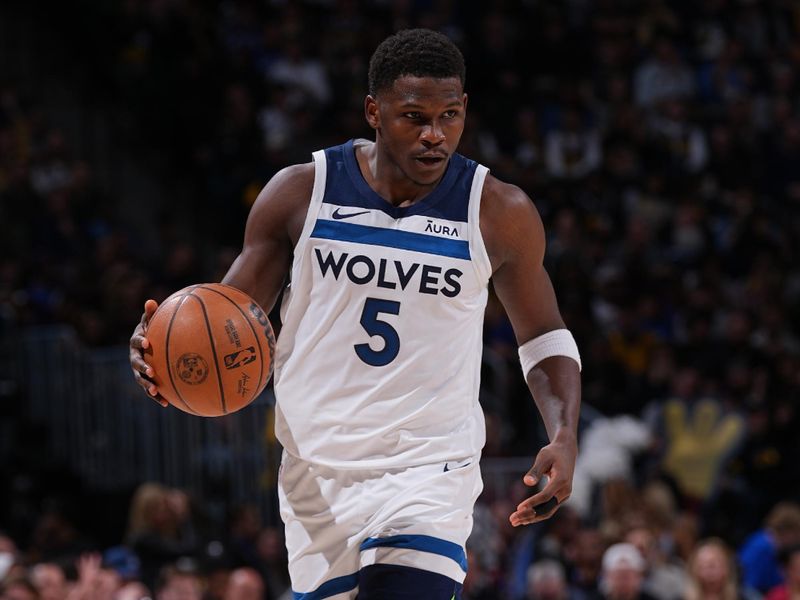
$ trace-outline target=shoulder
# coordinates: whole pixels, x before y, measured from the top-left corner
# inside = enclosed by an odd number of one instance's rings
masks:
[[[268,196],[272,193],[279,193],[283,196],[288,194],[291,198],[296,196],[300,197],[306,195],[310,198],[315,176],[315,166],[313,161],[307,163],[291,165],[282,169],[275,174],[266,185],[259,196],[264,195]]]
[[[285,236],[295,244],[302,229],[313,190],[315,175],[315,167],[313,162],[284,167],[270,179],[259,194],[250,212],[246,234],[251,233],[257,238],[269,233],[281,237]]]
[[[544,230],[540,216],[531,198],[518,186],[504,182],[491,175],[487,175],[482,192],[480,214],[480,230],[494,268],[506,260],[508,255],[522,248],[533,248],[537,254],[544,251]]]
[[[517,215],[537,212],[531,199],[522,189],[515,185],[504,182],[491,175],[487,174],[484,184],[481,203],[481,217],[485,214],[490,217],[501,217],[509,212]]]
[[[760,529],[750,535],[744,542],[740,548],[740,553],[744,554],[750,551],[755,551],[757,552],[764,548],[773,548],[774,545],[768,532],[764,529]]]

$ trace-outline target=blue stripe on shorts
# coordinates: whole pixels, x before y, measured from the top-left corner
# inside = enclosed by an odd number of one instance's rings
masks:
[[[388,547],[409,549],[436,554],[454,560],[465,573],[467,569],[467,562],[464,549],[459,545],[449,541],[430,536],[409,534],[366,539],[360,546],[361,551],[378,547]]]
[[[305,593],[293,592],[293,600],[320,600],[326,598],[355,589],[358,585],[359,573],[352,574],[339,577],[327,581],[322,584],[314,591]]]

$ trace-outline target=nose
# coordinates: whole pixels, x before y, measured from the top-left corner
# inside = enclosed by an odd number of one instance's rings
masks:
[[[445,140],[445,134],[438,120],[434,120],[423,128],[420,135],[420,142],[427,148],[431,148],[442,144]]]

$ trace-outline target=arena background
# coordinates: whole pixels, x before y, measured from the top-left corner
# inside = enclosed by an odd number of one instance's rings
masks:
[[[77,558],[89,550],[104,553],[104,566],[152,585],[159,567],[176,562],[204,576],[206,598],[218,598],[229,569],[249,563],[267,580],[266,598],[280,598],[287,586],[275,500],[275,474],[280,452],[271,430],[273,397],[270,389],[241,414],[205,420],[158,407],[135,387],[127,360],[127,341],[148,297],[160,300],[185,284],[219,280],[239,250],[248,207],[268,178],[285,165],[308,160],[311,150],[370,135],[362,111],[368,56],[386,34],[419,25],[442,31],[456,41],[466,57],[469,116],[460,151],[529,193],[543,218],[548,236],[547,264],[565,319],[582,348],[584,403],[574,497],[552,522],[515,531],[506,518],[525,492],[520,480],[545,435],[518,368],[513,333],[496,299],[486,312],[482,395],[489,436],[482,463],[487,488],[478,503],[465,598],[538,598],[525,582],[531,564],[553,557],[563,566],[573,599],[597,586],[604,548],[646,530],[648,576],[667,568],[682,582],[697,583],[691,557],[701,540],[716,535],[732,553],[763,528],[776,503],[800,501],[798,390],[800,382],[800,5],[790,0],[595,0],[468,2],[447,1],[89,0],[31,3],[13,0],[0,3],[0,528],[0,556],[14,556],[4,579],[32,577],[36,563],[57,562],[70,580],[80,579]],[[144,484],[171,512],[153,547],[135,547],[134,515],[147,522],[155,508],[134,507],[133,494]],[[729,574],[752,598],[761,593],[740,567]],[[796,505],[788,504],[788,524],[800,536]],[[86,598],[114,597],[96,588]]]

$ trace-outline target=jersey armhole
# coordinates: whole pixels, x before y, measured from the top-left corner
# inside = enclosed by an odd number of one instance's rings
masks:
[[[469,213],[468,217],[471,231],[469,246],[473,264],[480,280],[488,283],[492,273],[491,263],[482,236],[480,226],[480,209],[484,183],[489,169],[482,165],[478,165],[474,174],[469,199]]]
[[[327,164],[324,150],[319,150],[312,153],[315,169],[314,182],[310,200],[303,228],[294,250],[295,257],[302,255],[304,247],[314,228],[325,192],[327,173]]]

